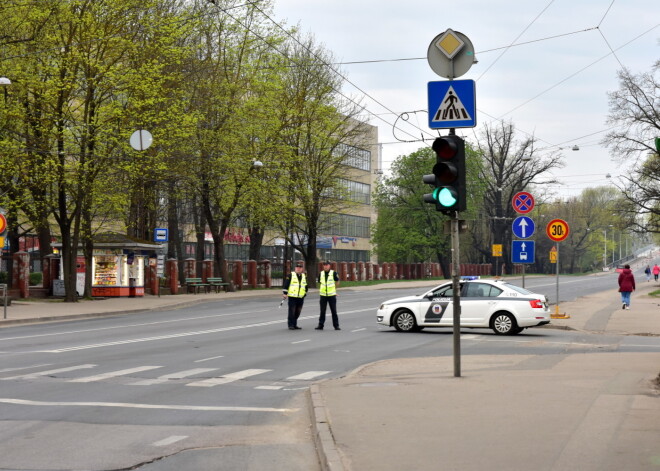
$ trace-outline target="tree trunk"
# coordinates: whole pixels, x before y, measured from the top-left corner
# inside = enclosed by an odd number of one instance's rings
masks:
[[[261,258],[260,255],[262,244],[263,244],[264,232],[263,228],[259,227],[254,227],[250,229],[250,232],[249,259],[258,261]]]

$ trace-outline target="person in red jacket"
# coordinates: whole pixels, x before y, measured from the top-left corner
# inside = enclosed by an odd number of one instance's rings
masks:
[[[630,300],[631,294],[636,288],[635,284],[635,280],[629,265],[627,263],[619,275],[618,281],[619,287],[619,292],[621,293],[622,309],[630,309]]]

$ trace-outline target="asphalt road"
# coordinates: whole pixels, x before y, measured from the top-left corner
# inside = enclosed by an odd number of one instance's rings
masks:
[[[342,331],[314,331],[318,314],[318,295],[309,295],[297,331],[287,330],[285,307],[278,309],[278,296],[210,303],[182,309],[68,322],[21,326],[2,329],[0,336],[0,469],[23,470],[116,470],[120,469],[169,470],[257,470],[270,469],[313,470],[318,468],[302,391],[316,380],[341,376],[365,363],[388,358],[452,355],[451,328],[403,335],[375,323],[375,308],[385,299],[425,291],[419,288],[410,290],[341,290],[338,301]],[[657,351],[659,339],[594,335],[538,327],[515,337],[500,337],[485,329],[466,330],[462,336],[462,355],[534,354],[546,361],[556,361],[565,351],[623,351],[627,349]],[[610,274],[596,277],[560,277],[560,300],[572,300],[582,293],[611,289],[617,278]],[[554,277],[526,277],[525,287],[554,297]]]

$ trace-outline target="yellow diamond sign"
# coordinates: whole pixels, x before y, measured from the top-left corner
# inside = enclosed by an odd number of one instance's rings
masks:
[[[449,59],[453,59],[453,58],[463,47],[465,43],[460,37],[456,35],[454,31],[448,28],[440,37],[436,43],[436,47]]]

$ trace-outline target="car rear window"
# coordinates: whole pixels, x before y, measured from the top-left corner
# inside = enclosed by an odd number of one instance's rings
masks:
[[[529,295],[534,293],[524,288],[514,285],[507,283],[503,283],[505,286],[509,288],[522,294]]]

